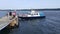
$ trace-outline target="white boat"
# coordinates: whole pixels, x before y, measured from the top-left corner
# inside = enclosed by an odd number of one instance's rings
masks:
[[[17,17],[24,19],[36,18],[45,18],[45,16],[43,12],[40,12],[32,10],[32,11],[27,14],[19,14],[19,16]]]

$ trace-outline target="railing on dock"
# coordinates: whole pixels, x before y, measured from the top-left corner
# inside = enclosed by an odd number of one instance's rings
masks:
[[[4,17],[0,18],[0,30],[4,29],[5,27],[8,26],[12,21],[16,20],[16,18],[17,18],[17,20],[19,19],[16,17],[11,20],[10,19],[8,16],[4,16]],[[17,22],[18,22],[18,21]]]

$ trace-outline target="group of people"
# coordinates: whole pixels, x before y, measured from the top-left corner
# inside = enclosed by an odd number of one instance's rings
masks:
[[[15,18],[16,14],[16,12],[9,12],[8,14],[11,18],[11,19]]]

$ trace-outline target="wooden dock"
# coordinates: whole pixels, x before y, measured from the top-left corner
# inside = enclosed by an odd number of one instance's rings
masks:
[[[0,30],[4,29],[5,27],[9,25],[12,26],[13,24],[17,24],[18,26],[18,17],[16,17],[10,20],[11,19],[7,16],[3,16],[5,17],[0,18]],[[15,21],[15,22],[14,23],[14,21]]]

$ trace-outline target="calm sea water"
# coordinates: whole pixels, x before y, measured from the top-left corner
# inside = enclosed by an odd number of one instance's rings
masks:
[[[46,17],[46,18],[41,19],[37,19],[27,20],[19,20],[19,27],[18,28],[10,29],[6,28],[1,31],[1,34],[60,34],[60,11],[42,11],[45,13]],[[8,12],[0,12],[0,17],[6,14]],[[21,13],[23,11],[19,12],[17,10],[17,13]],[[24,13],[26,13],[25,10]]]

